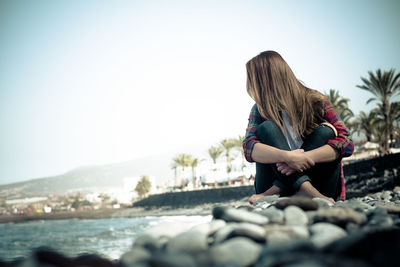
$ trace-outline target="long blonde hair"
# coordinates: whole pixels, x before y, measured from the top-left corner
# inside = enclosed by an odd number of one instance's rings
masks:
[[[273,121],[283,130],[283,125],[281,111],[285,111],[289,118],[291,124],[296,131],[303,137],[311,133],[324,119],[323,102],[325,98],[322,94],[305,86],[299,81],[283,58],[276,51],[266,51],[253,58],[246,64],[247,74],[247,91],[257,104],[258,110],[262,117]]]

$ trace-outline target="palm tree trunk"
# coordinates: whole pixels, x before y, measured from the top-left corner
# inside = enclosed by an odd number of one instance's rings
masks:
[[[391,123],[389,119],[389,103],[387,100],[383,102],[383,108],[385,124],[385,133],[384,143],[385,141],[384,148],[384,152],[385,154],[389,152],[389,133],[390,123]]]

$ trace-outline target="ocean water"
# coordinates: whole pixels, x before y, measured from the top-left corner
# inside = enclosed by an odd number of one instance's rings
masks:
[[[164,216],[162,217],[124,218],[119,218],[88,220],[80,220],[76,219],[64,220],[34,221],[14,224],[12,223],[0,224],[0,259],[4,261],[10,261],[20,258],[24,258],[28,257],[33,249],[40,247],[48,247],[72,258],[84,253],[93,253],[111,259],[118,259],[121,255],[129,250],[132,245],[135,238],[151,227],[164,222],[183,222],[189,226],[193,226],[211,221],[211,216]]]

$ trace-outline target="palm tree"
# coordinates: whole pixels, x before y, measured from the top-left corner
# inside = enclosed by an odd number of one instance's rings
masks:
[[[230,180],[229,173],[230,173],[232,168],[231,166],[231,162],[230,153],[231,149],[235,147],[235,143],[236,143],[235,139],[229,138],[231,139],[224,139],[220,142],[222,147],[224,148],[227,162],[227,168],[228,180],[228,184],[230,184]]]
[[[209,148],[208,152],[213,161],[214,165],[215,165],[217,160],[221,155],[223,152],[223,148],[219,146],[213,146]]]
[[[181,184],[183,190],[185,187],[185,180],[184,173],[185,167],[188,167],[189,165],[190,160],[191,156],[187,154],[180,154],[173,158],[173,162],[172,167],[181,167],[182,170]]]
[[[390,123],[388,128],[390,139],[389,138],[391,147],[396,136],[395,137],[395,132],[397,131],[399,127],[400,117],[400,102],[393,102],[391,103],[390,103],[388,115]],[[380,112],[378,111],[382,109],[382,105],[380,102],[377,109],[376,107],[375,111],[377,114],[377,118],[384,122],[384,118]]]
[[[331,103],[333,107],[337,112],[337,113],[340,118],[346,125],[350,126],[351,124],[349,120],[354,116],[354,114],[351,110],[348,105],[348,103],[350,99],[340,96],[338,91],[334,89],[329,89],[329,93],[325,93],[325,95]]]
[[[196,182],[195,169],[198,165],[199,162],[198,159],[191,156],[190,155],[189,161],[189,165],[192,169],[192,180],[193,188],[197,188]]]
[[[375,75],[372,71],[368,71],[369,79],[361,77],[363,84],[356,86],[364,90],[371,92],[374,96],[367,101],[367,104],[373,101],[378,101],[381,103],[380,110],[384,120],[384,150],[387,154],[389,146],[389,137],[390,133],[391,123],[389,115],[390,109],[390,102],[393,97],[400,93],[400,73],[395,74],[395,69],[391,69],[383,72],[378,68]]]
[[[216,170],[216,162],[219,157],[220,157],[223,152],[223,148],[220,146],[213,146],[209,148],[208,152],[213,161],[214,165],[213,172],[217,171]],[[217,187],[218,183],[217,184],[217,180],[215,180],[215,185],[213,186]]]
[[[244,172],[245,162],[244,152],[243,147],[244,136],[240,136],[240,134],[236,140],[235,138],[235,148],[241,152],[242,159],[242,163],[241,166],[242,172]]]
[[[368,142],[376,141],[374,140],[377,136],[376,135],[376,129],[377,123],[378,121],[376,112],[372,111],[368,113],[361,111],[357,117],[356,118],[353,124],[356,129],[357,132],[365,134]]]

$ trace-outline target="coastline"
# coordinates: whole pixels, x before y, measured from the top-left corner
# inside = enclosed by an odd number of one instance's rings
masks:
[[[42,220],[57,220],[80,219],[96,219],[119,218],[153,217],[168,216],[205,216],[210,215],[210,212],[215,205],[244,205],[248,202],[246,197],[238,201],[229,201],[217,203],[210,203],[193,206],[175,207],[167,206],[150,208],[146,207],[135,207],[116,209],[104,209],[92,211],[59,212],[56,213],[24,215],[0,215],[0,223],[19,223]]]

